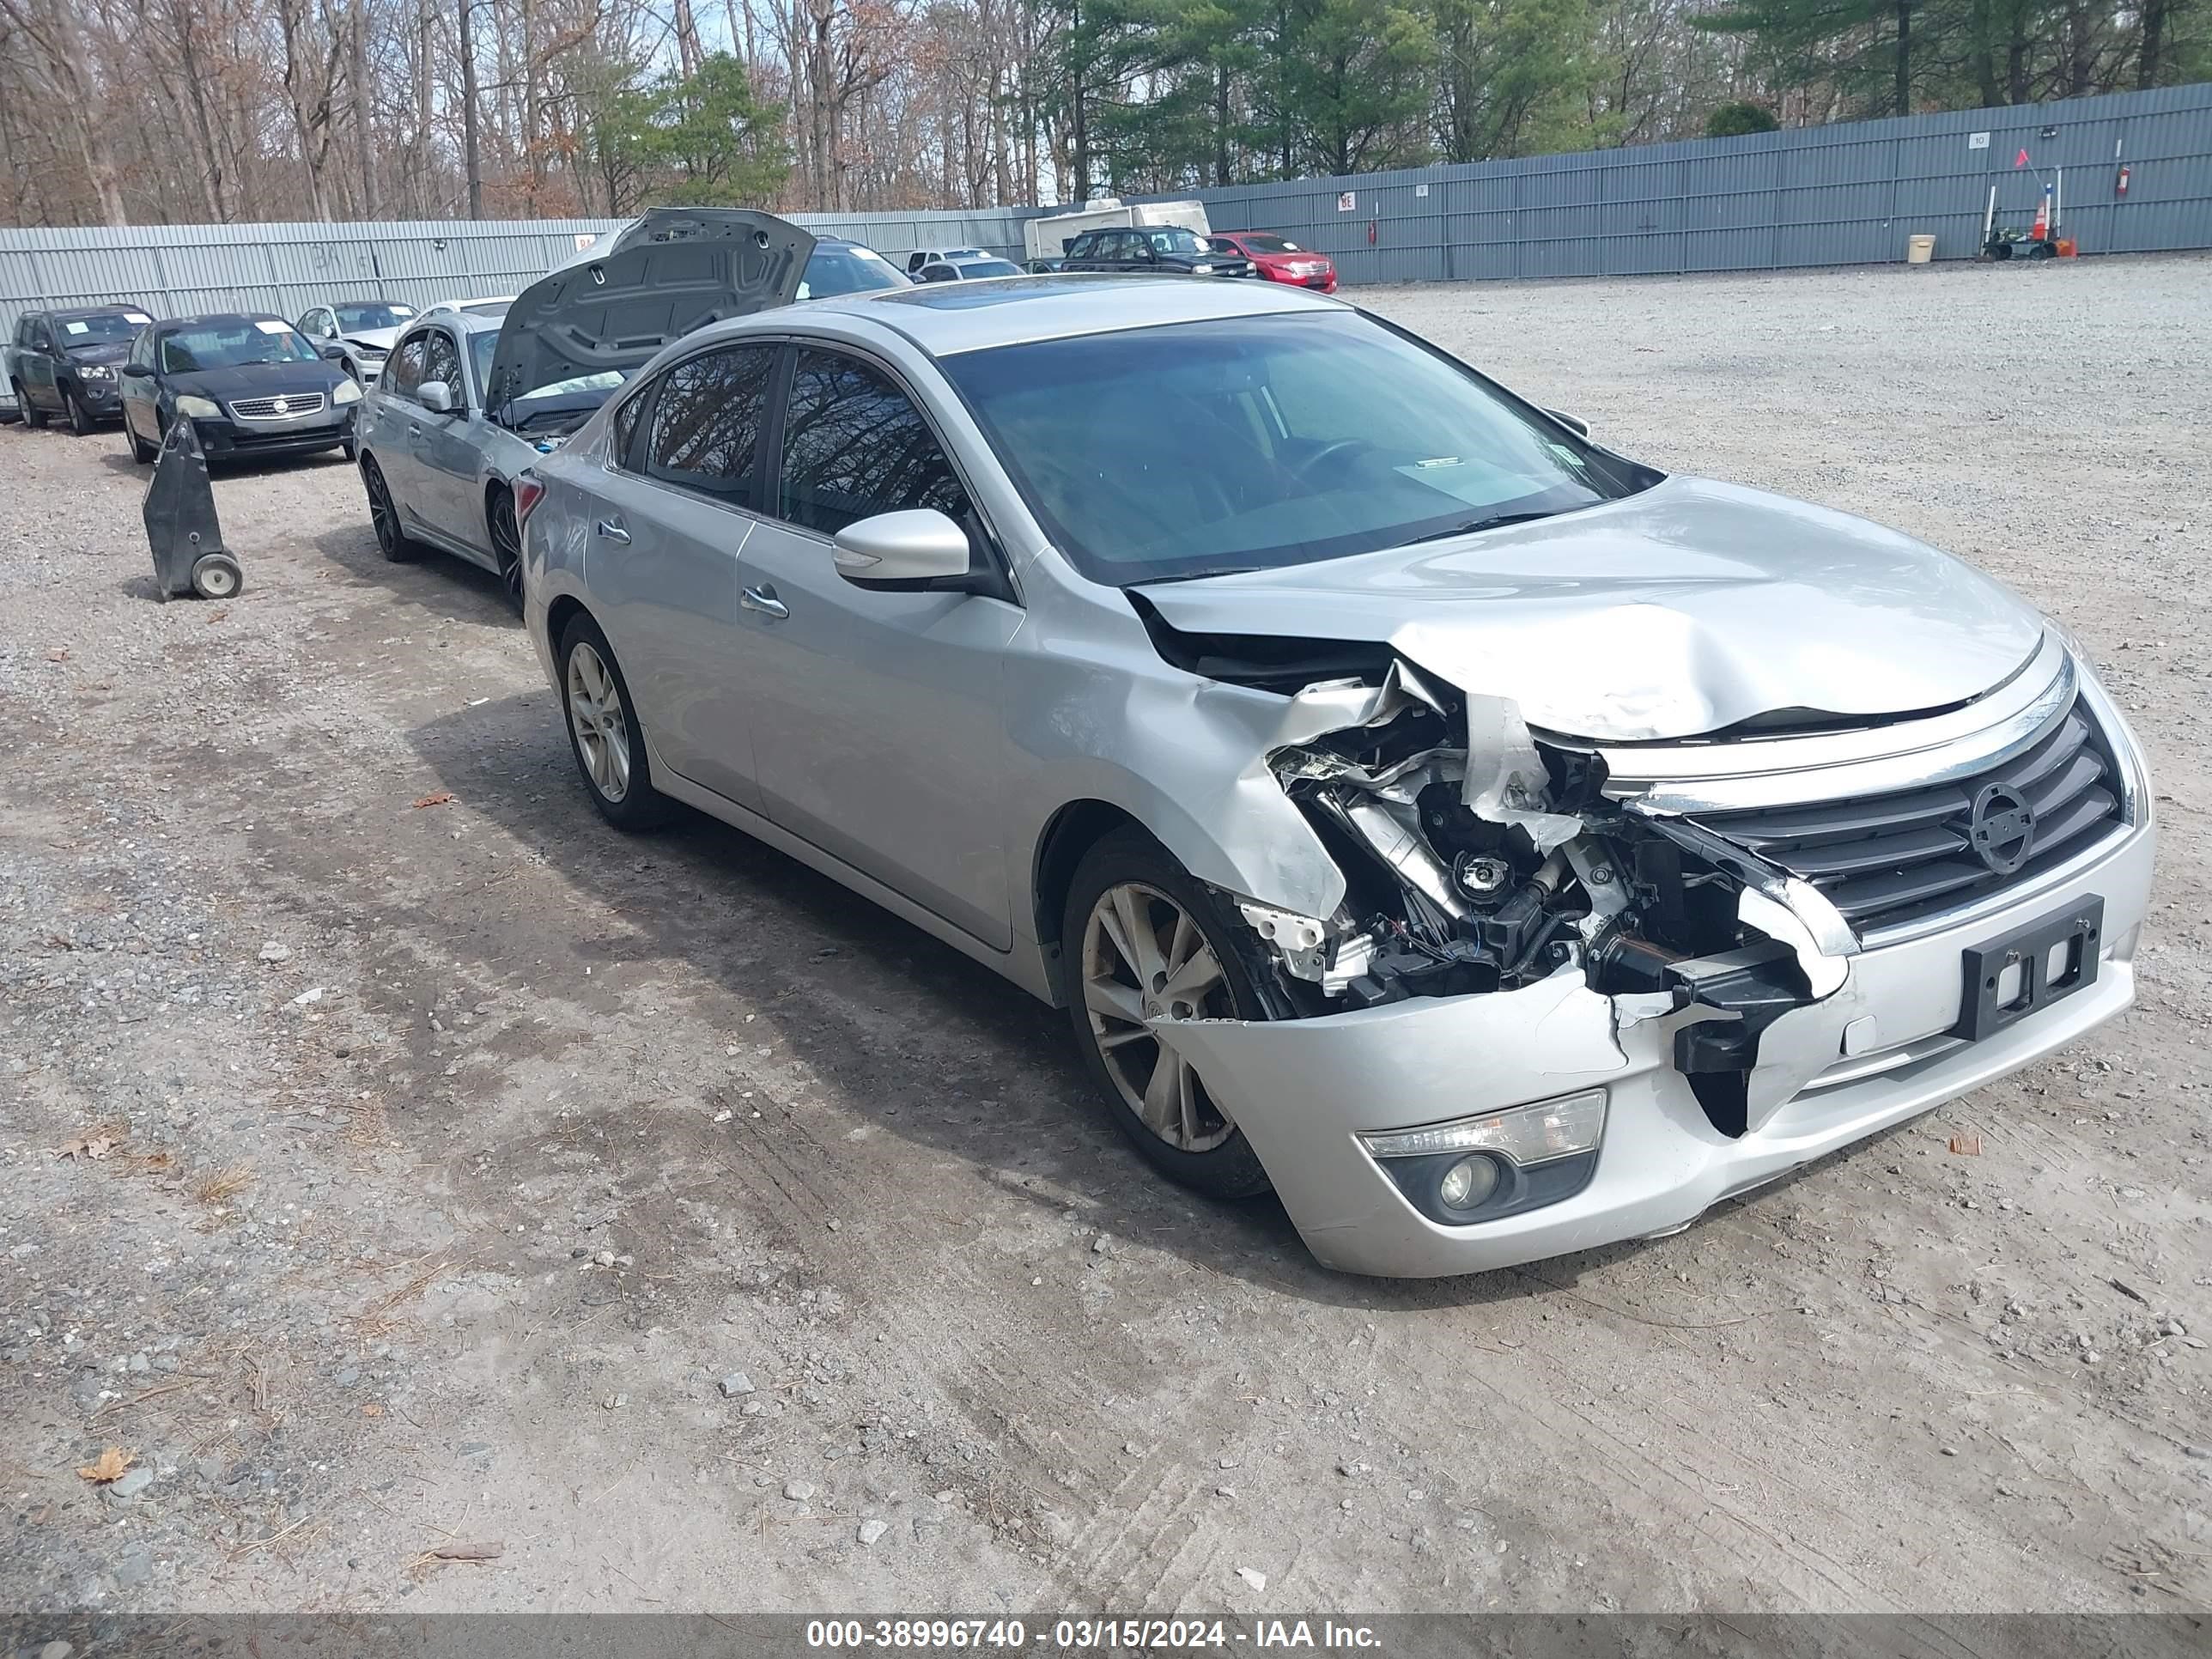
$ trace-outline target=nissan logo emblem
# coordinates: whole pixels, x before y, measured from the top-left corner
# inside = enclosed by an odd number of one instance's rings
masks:
[[[2033,809],[2020,792],[2004,784],[1990,784],[1975,796],[1966,828],[1971,850],[1992,872],[2000,875],[2011,874],[2027,862],[2033,850],[2036,820]]]
[[[274,399],[272,408],[275,414],[281,416],[289,414],[290,406],[288,398],[280,397]]]

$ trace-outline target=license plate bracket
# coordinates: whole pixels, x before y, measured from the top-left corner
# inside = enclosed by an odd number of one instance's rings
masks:
[[[1960,1018],[1953,1035],[1977,1042],[2094,983],[2099,971],[2104,902],[2100,896],[2087,896],[1990,943],[1963,951],[1963,989]]]

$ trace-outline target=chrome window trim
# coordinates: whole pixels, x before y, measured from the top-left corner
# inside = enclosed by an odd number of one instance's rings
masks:
[[[1687,746],[1596,748],[1607,769],[1605,793],[1614,799],[1631,799],[1644,811],[1667,815],[1759,809],[1893,793],[1947,782],[1996,765],[2028,748],[2074,702],[2081,680],[2066,648],[2048,633],[2030,668],[1970,706],[1929,720],[1863,731]]]

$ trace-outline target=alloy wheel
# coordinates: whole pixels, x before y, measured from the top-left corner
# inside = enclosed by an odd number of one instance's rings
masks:
[[[608,803],[619,803],[629,791],[631,767],[630,743],[622,695],[611,672],[591,644],[579,641],[570,651],[567,677],[568,704],[572,731],[592,784]]]
[[[367,469],[365,481],[374,531],[380,548],[388,557],[393,554],[398,535],[398,527],[388,491],[379,470],[373,465]]]
[[[1174,900],[1149,884],[1126,883],[1106,889],[1093,905],[1085,929],[1080,961],[1082,994],[1090,1029],[1109,1079],[1131,1112],[1158,1139],[1179,1151],[1199,1153],[1222,1145],[1235,1133],[1235,1125],[1211,1099],[1194,1068],[1155,1036],[1147,1022],[1153,1018],[1236,1018],[1236,1011],[1221,963],[1197,922]]]
[[[521,556],[513,497],[502,492],[495,497],[490,511],[489,524],[494,552],[507,599],[514,609],[520,612],[523,604],[523,576]]]

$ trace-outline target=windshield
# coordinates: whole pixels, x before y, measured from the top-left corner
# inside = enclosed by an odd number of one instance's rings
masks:
[[[1245,234],[1240,239],[1245,247],[1254,253],[1267,254],[1303,252],[1298,245],[1280,236],[1271,234]]]
[[[860,246],[817,246],[808,261],[797,297],[800,300],[909,286],[908,279],[872,250]]]
[[[205,321],[164,334],[159,343],[161,371],[171,374],[185,374],[214,368],[252,364],[320,361],[316,349],[289,324],[278,320],[240,318]]]
[[[957,262],[957,268],[963,279],[969,279],[1022,274],[1018,267],[1011,262],[1002,259],[986,258]]]
[[[355,305],[341,305],[335,307],[338,326],[342,331],[398,328],[416,314],[413,307],[398,303],[372,302]]]
[[[1144,234],[1155,253],[1184,256],[1200,254],[1208,251],[1194,232],[1180,226],[1146,230]]]
[[[59,343],[66,349],[129,342],[152,319],[141,313],[111,313],[82,317],[56,319]]]
[[[1353,313],[1231,319],[1014,345],[953,356],[945,365],[1033,511],[1078,568],[1092,580],[1118,586],[1227,568],[1287,566],[1387,548],[1504,514],[1551,514],[1636,493],[1661,476],[1595,448],[1453,362]]]

